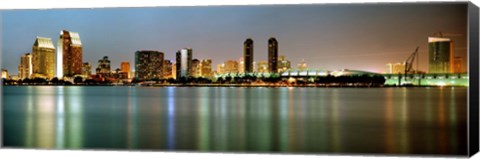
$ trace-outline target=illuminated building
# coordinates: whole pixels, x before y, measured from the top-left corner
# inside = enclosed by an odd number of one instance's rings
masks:
[[[123,61],[125,62],[121,62],[121,72],[123,72],[127,74],[127,78],[128,78],[132,77],[130,75],[130,64],[131,63],[127,62]]]
[[[239,73],[245,73],[245,64],[243,56],[241,59],[240,57],[239,63],[238,61],[239,65],[238,69]]]
[[[199,77],[200,75],[200,69],[199,64],[200,66],[200,61],[197,59],[193,59],[192,62],[191,76],[194,77]]]
[[[253,71],[253,64],[254,58],[253,60],[254,55],[254,51],[253,47],[254,47],[252,38],[251,40],[249,37],[244,43],[244,69],[245,73],[252,73]]]
[[[265,73],[269,72],[268,67],[268,62],[266,61],[260,61],[256,63],[257,67],[257,72],[260,73]]]
[[[217,64],[216,71],[217,74],[224,74],[225,73],[224,68],[225,70],[225,66],[222,62],[222,64]]]
[[[33,73],[33,69],[32,56],[30,53],[25,53],[27,54],[22,55],[20,59],[19,69],[18,67],[19,74],[18,74],[20,79],[30,78]]]
[[[96,74],[102,74],[104,76],[109,76],[111,72],[111,64],[110,66],[111,61],[108,58],[108,56],[104,56],[102,59],[98,60],[98,66],[96,70]]]
[[[177,74],[176,69],[177,71],[176,66],[177,66],[176,62],[172,64],[172,78],[176,79],[177,76],[175,75]]]
[[[201,77],[208,78],[213,76],[212,73],[212,60],[210,59],[204,59],[200,61],[199,67],[200,69],[199,68],[199,73]]]
[[[464,58],[460,57],[456,56],[458,57],[454,57],[453,68],[453,73],[463,73],[466,71],[463,71],[463,59]]]
[[[453,43],[449,38],[437,37],[430,37],[428,38],[429,48],[429,67],[428,72],[431,73],[452,73],[453,71]]]
[[[172,71],[173,67],[172,69],[172,62],[169,60],[164,60],[163,63],[163,78],[173,78]]]
[[[136,78],[140,80],[160,79],[163,78],[163,67],[164,53],[158,51],[154,51],[145,50],[141,51],[136,51],[135,56],[135,64]]]
[[[238,73],[238,62],[233,60],[229,60],[225,62],[224,63],[224,68],[223,72],[226,73]]]
[[[404,74],[405,72],[405,63],[399,63],[391,64],[393,63],[388,63],[387,65],[387,69],[386,73],[389,74]]]
[[[59,78],[63,78],[63,76],[67,76],[71,77],[75,75],[79,75],[82,74],[82,69],[83,65],[82,58],[82,45],[79,34],[75,32],[71,32],[64,30],[60,31],[60,36],[58,42],[57,58],[56,63],[57,61],[56,76]]]
[[[88,78],[90,77],[92,73],[91,68],[92,70],[92,67],[90,63],[86,62],[87,63],[83,63],[82,70],[82,75],[87,78]]]
[[[53,78],[55,74],[55,48],[51,39],[52,38],[38,37],[37,37],[34,44],[32,48],[32,65],[33,69],[32,76],[34,77],[49,78]]]
[[[185,48],[178,51],[177,50],[176,57],[176,78],[178,81],[181,77],[188,78],[191,76],[192,68],[192,49],[187,49]]]
[[[8,70],[2,69],[1,72],[1,78],[6,79],[8,79]]]
[[[279,56],[278,61],[278,72],[282,72],[286,71],[291,68],[291,62],[287,60],[285,56]]]
[[[307,66],[306,62],[303,60],[302,59],[301,63],[298,64],[297,67],[298,70],[307,70],[308,67]]]
[[[273,37],[268,40],[268,68],[269,72],[273,73],[277,73],[278,71],[278,41],[274,38]]]

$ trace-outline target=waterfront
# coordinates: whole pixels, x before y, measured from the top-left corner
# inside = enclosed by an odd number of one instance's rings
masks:
[[[5,86],[2,93],[3,119],[3,145],[9,147],[59,149],[111,149],[205,151],[264,152],[307,153],[377,153],[400,154],[442,154],[459,155],[466,154],[467,138],[466,114],[467,110],[467,87],[386,88],[295,88],[291,87],[271,88],[256,87],[252,88],[206,87],[143,87],[27,86]]]

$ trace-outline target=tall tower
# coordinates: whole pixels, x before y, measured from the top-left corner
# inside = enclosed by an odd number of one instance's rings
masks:
[[[140,80],[148,80],[158,78],[158,79],[163,78],[163,67],[164,53],[162,52],[157,51],[143,50],[144,51],[139,51],[135,52],[135,77]]]
[[[453,43],[450,38],[438,37],[430,37],[428,38],[429,48],[429,65],[428,72],[431,73],[453,73]]]
[[[244,43],[244,69],[245,73],[252,73],[253,71],[253,61],[254,53],[253,46],[254,48],[253,41],[251,38],[248,38]]]
[[[273,37],[271,37],[268,41],[268,69],[270,73],[277,73],[278,71],[278,44],[277,40]]]
[[[56,76],[61,79],[64,76],[71,76],[78,75],[82,74],[82,68],[83,64],[82,57],[82,45],[79,34],[75,32],[71,32],[64,30],[60,31],[60,35],[57,46],[58,47],[57,54],[57,61]]]
[[[191,76],[192,68],[192,50],[190,47],[189,49],[185,48],[178,51],[177,50],[176,57],[176,78],[177,80],[181,79],[181,77],[187,78]]]
[[[55,48],[51,39],[52,38],[37,37],[32,48],[32,56],[33,76],[36,77],[53,78],[55,74]]]

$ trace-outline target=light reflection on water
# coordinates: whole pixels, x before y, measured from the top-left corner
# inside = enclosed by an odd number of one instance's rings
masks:
[[[366,89],[346,88],[227,88],[201,87],[195,88],[173,87],[154,88],[138,87],[62,87],[39,86],[35,87],[3,87],[3,115],[4,145],[8,147],[87,149],[132,149],[167,150],[230,151],[332,153],[383,153],[402,154],[406,153],[421,154],[466,154],[466,115],[467,89],[459,87],[455,88],[381,88]]]

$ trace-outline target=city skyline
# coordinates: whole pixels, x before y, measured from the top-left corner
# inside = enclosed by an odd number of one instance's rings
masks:
[[[428,57],[428,37],[439,31],[461,36],[451,38],[455,44],[455,55],[466,59],[466,11],[462,5],[440,4],[410,4],[396,5],[392,4],[376,5],[351,5],[341,6],[331,5],[251,6],[189,7],[126,8],[106,9],[87,9],[2,11],[3,25],[3,44],[2,55],[16,58],[2,61],[2,68],[9,70],[10,74],[16,74],[21,54],[30,52],[33,39],[29,36],[40,36],[52,38],[53,43],[57,42],[58,30],[69,30],[77,32],[82,36],[83,52],[83,61],[96,65],[96,60],[107,55],[112,62],[112,69],[119,68],[122,61],[133,63],[135,50],[156,50],[165,53],[165,59],[175,61],[175,52],[180,48],[194,48],[193,59],[212,59],[212,67],[227,60],[236,60],[243,56],[243,41],[248,38],[252,38],[254,42],[254,61],[266,61],[268,57],[268,38],[275,37],[279,42],[277,55],[284,55],[294,66],[304,59],[310,68],[321,68],[326,70],[355,69],[378,72],[384,72],[387,63],[396,63],[405,60],[413,51],[416,46],[420,46],[420,70],[427,71]],[[150,26],[164,21],[170,22],[181,21],[186,25],[175,25],[168,23],[154,27]],[[26,26],[28,22],[42,24],[36,27]],[[374,13],[379,11],[386,14],[380,15]],[[123,23],[132,23],[128,25],[114,25]],[[165,15],[159,13],[179,13]],[[93,13],[95,18],[88,19]],[[393,15],[398,18],[388,18]],[[306,18],[297,18],[301,15]],[[109,26],[102,26],[109,23]],[[409,33],[405,34],[406,29]]]

